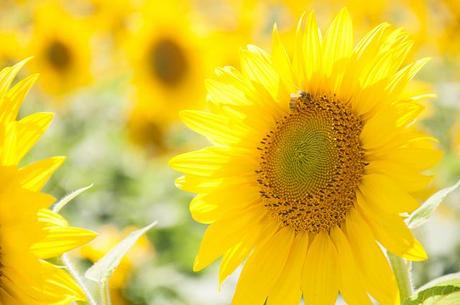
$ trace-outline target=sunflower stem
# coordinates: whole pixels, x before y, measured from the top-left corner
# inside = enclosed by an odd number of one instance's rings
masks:
[[[61,257],[61,259],[63,263],[67,269],[70,274],[82,290],[86,297],[89,304],[90,305],[98,305],[94,298],[87,287],[86,286],[82,279],[77,270],[73,265],[68,255],[69,254],[64,253]]]
[[[397,280],[398,286],[400,293],[400,299],[402,304],[414,293],[413,288],[411,276],[411,266],[409,262],[402,258],[394,255],[388,252],[389,260]]]
[[[103,281],[105,282],[100,283],[100,287],[101,303],[103,305],[111,305],[110,291],[108,281]]]

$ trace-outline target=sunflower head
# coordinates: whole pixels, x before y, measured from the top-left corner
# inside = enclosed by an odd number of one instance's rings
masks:
[[[412,260],[424,260],[426,253],[407,227],[402,215],[419,207],[414,195],[427,187],[432,178],[425,172],[440,159],[436,140],[420,131],[415,123],[423,108],[420,101],[424,96],[409,95],[406,87],[427,60],[423,59],[413,63],[406,62],[413,44],[406,31],[383,23],[365,35],[354,47],[352,24],[347,10],[341,10],[323,37],[313,13],[303,16],[298,24],[294,47],[286,49],[275,26],[271,54],[253,45],[241,50],[241,71],[231,67],[218,68],[215,79],[207,81],[208,111],[184,111],[181,116],[187,126],[208,138],[213,146],[176,156],[170,162],[171,166],[185,175],[177,180],[177,187],[199,194],[192,200],[190,207],[193,217],[200,222],[209,224],[194,265],[194,270],[200,270],[223,255],[220,273],[221,281],[247,258],[235,292],[233,304],[297,304],[302,295],[306,303],[313,305],[334,304],[338,291],[350,305],[371,304],[370,295],[382,304],[394,304],[399,298],[394,276],[379,244],[395,255]]]
[[[260,191],[264,204],[280,222],[291,227],[296,231],[305,231],[316,233],[322,230],[327,231],[343,222],[347,213],[353,206],[356,197],[355,193],[365,169],[366,162],[359,138],[363,124],[362,120],[333,96],[315,96],[302,91],[297,95],[291,97],[289,113],[274,126],[261,141],[258,148],[261,152],[259,158],[260,168],[256,170]]]
[[[197,100],[197,96],[202,97],[203,89],[196,79],[203,76],[203,58],[199,51],[203,51],[196,28],[190,19],[190,11],[182,1],[177,0],[159,5],[146,3],[142,10],[143,14],[139,24],[139,28],[133,33],[130,41],[127,46],[134,72],[134,82],[136,86],[136,101],[148,104],[153,108],[170,109],[165,115],[171,116],[175,109],[180,109],[180,105],[186,102],[185,99],[192,100]],[[180,15],[180,20],[176,17]]]
[[[18,82],[10,88],[14,79],[26,61],[23,61],[12,67],[8,67],[0,71],[0,179],[1,183],[0,200],[0,304],[5,305],[27,305],[68,304],[85,299],[82,290],[63,269],[48,262],[44,259],[57,257],[68,251],[89,241],[96,236],[93,232],[70,226],[64,218],[48,209],[54,202],[54,198],[41,190],[53,173],[63,163],[64,157],[53,157],[24,166],[18,166],[22,159],[46,130],[51,122],[53,115],[49,113],[36,113],[17,120],[17,116],[24,98],[37,78],[37,74],[30,76]]]
[[[18,61],[23,58],[24,52],[24,46],[22,42],[24,40],[21,34],[18,31],[6,30],[4,31],[0,31],[0,42],[3,46],[0,51],[0,66],[7,66],[12,65]]]
[[[143,6],[139,28],[133,31],[126,48],[129,56],[133,72],[134,93],[132,106],[130,111],[128,128],[134,142],[141,144],[148,149],[159,144],[154,150],[163,150],[165,140],[162,139],[171,126],[178,121],[179,110],[186,108],[190,105],[201,105],[205,95],[204,85],[201,81],[211,70],[211,62],[215,62],[211,55],[209,41],[203,38],[198,25],[192,21],[191,10],[183,0],[167,1],[161,4],[148,2]],[[149,140],[150,135],[144,131],[153,126],[154,134]]]
[[[45,3],[37,7],[33,22],[33,32],[29,43],[29,47],[35,58],[33,63],[42,76],[43,80],[40,84],[46,92],[59,96],[68,93],[81,86],[88,84],[91,79],[91,50],[90,46],[91,40],[91,33],[87,23],[73,16],[57,4],[49,2]],[[64,18],[65,22],[56,27],[57,21]]]

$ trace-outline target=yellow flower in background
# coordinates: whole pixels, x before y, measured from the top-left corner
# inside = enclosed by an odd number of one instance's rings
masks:
[[[348,8],[355,24],[354,27],[356,32],[360,34],[364,34],[374,25],[380,23],[385,20],[389,20],[394,23],[400,26],[404,26],[411,34],[417,47],[431,39],[428,34],[429,18],[429,7],[425,0],[379,0],[373,1],[364,5],[361,0],[330,0],[322,1],[310,0],[306,1],[284,0],[273,0],[273,2],[285,4],[291,14],[297,18],[307,7],[314,9],[322,17],[327,19],[334,15],[337,10],[344,6]]]
[[[32,75],[10,87],[16,75],[24,64],[22,62],[14,66],[3,69],[0,73],[0,178],[1,182],[0,211],[0,301],[1,305],[30,305],[69,304],[76,301],[83,301],[84,297],[80,289],[62,268],[48,263],[45,259],[56,257],[67,251],[83,244],[94,238],[94,233],[86,230],[69,226],[65,219],[48,209],[54,202],[54,197],[40,191],[50,177],[63,161],[63,157],[55,157],[39,161],[23,167],[18,166],[22,159],[46,130],[51,122],[53,115],[49,113],[36,113],[25,117],[20,120],[15,120],[25,96],[37,78],[37,75]]]
[[[33,64],[35,70],[40,71],[41,79],[39,83],[44,91],[57,96],[61,96],[89,83],[92,77],[91,72],[91,33],[88,25],[71,15],[55,2],[45,2],[37,7],[34,13],[33,28],[29,46],[27,50],[35,58]]]
[[[128,26],[129,16],[137,6],[138,1],[128,0],[88,0],[90,8],[90,15],[94,24],[100,29],[111,33],[118,39],[122,39]]]
[[[194,271],[200,271],[222,255],[219,278],[221,282],[245,260],[233,300],[233,305],[277,305],[297,305],[302,295],[307,305],[333,305],[339,291],[349,305],[372,304],[369,295],[383,305],[397,304],[399,296],[393,273],[379,244],[395,255],[414,261],[424,260],[427,256],[422,246],[407,227],[402,216],[420,206],[411,194],[425,189],[432,179],[423,173],[441,159],[436,140],[418,130],[414,123],[422,110],[417,96],[407,96],[405,92],[408,83],[428,60],[424,59],[404,65],[413,44],[404,30],[383,23],[372,30],[354,46],[352,23],[347,10],[342,10],[322,37],[313,12],[299,21],[294,55],[289,56],[280,40],[278,30],[274,29],[272,54],[252,45],[241,51],[241,72],[231,67],[218,69],[216,78],[208,81],[208,111],[185,111],[180,115],[187,126],[210,139],[214,146],[176,156],[170,162],[170,166],[186,175],[177,180],[178,188],[199,194],[191,201],[190,209],[195,221],[209,224],[194,264]]]
[[[160,2],[147,2],[142,11],[143,15],[138,28],[134,31],[127,49],[130,57],[133,72],[134,100],[128,126],[135,135],[139,131],[147,131],[153,126],[158,126],[155,130],[162,130],[178,120],[178,111],[184,108],[202,103],[204,96],[204,87],[203,80],[209,67],[211,48],[204,45],[199,31],[192,22],[187,3],[183,1],[164,1]],[[148,138],[149,136],[140,135],[136,139],[144,139],[149,142],[139,144],[148,147],[154,147],[157,140]]]
[[[213,54],[216,58],[215,62],[220,66],[229,65],[239,67],[239,46],[248,44],[250,42],[257,41],[264,44],[270,42],[265,32],[267,23],[270,19],[270,8],[265,1],[251,0],[222,0],[218,1],[214,0],[209,1],[199,1],[199,4],[195,9],[199,15],[200,19],[205,20],[210,33],[206,40],[213,50]]]
[[[152,246],[147,238],[143,235],[136,243],[122,260],[115,272],[111,278],[110,283],[112,302],[115,305],[129,304],[129,302],[123,298],[122,290],[127,284],[131,275],[135,268],[147,261],[152,255],[153,250]],[[125,228],[123,231],[119,231],[116,227],[108,225],[100,228],[98,231],[98,237],[90,243],[79,249],[80,256],[87,259],[92,263],[97,261],[105,255],[125,237],[137,228],[132,227]]]
[[[460,154],[460,121],[457,120],[454,124],[451,130],[451,145],[453,149],[453,152],[457,154]]]
[[[438,1],[433,4],[437,5],[433,9],[433,13],[439,20],[437,21],[441,24],[438,25],[437,41],[439,49],[442,55],[447,56],[455,60],[457,59],[460,52],[460,37],[459,33],[460,29],[460,5],[458,1],[452,0],[445,0],[441,1]]]
[[[22,34],[18,32],[14,31],[10,31],[4,30],[6,31],[0,31],[0,45],[2,45],[2,48],[0,48],[0,66],[7,66],[12,65],[20,60],[24,57],[25,50],[22,41]]]

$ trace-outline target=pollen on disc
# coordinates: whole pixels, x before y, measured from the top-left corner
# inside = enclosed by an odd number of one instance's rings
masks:
[[[315,96],[302,92],[291,101],[290,112],[275,124],[272,130],[261,140],[259,148],[260,152],[259,167],[256,172],[261,196],[265,207],[271,211],[273,216],[285,225],[296,231],[305,231],[314,233],[330,230],[333,226],[342,224],[346,215],[353,206],[356,199],[356,191],[364,171],[366,163],[364,152],[359,139],[363,124],[361,119],[353,113],[349,106],[331,96]]]

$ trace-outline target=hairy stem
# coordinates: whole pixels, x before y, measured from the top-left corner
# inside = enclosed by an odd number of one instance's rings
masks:
[[[81,277],[76,269],[73,265],[68,255],[69,254],[63,254],[61,258],[62,261],[65,266],[70,274],[80,287],[85,295],[89,304],[92,305],[98,305],[94,298],[91,294],[89,290],[86,286]]]
[[[103,281],[105,282],[100,283],[100,287],[101,303],[103,305],[111,305],[110,291],[108,281]]]
[[[411,275],[411,266],[409,262],[402,258],[394,255],[388,252],[388,257],[395,275],[400,293],[401,305],[413,294],[413,289]]]

